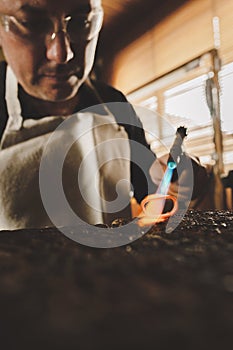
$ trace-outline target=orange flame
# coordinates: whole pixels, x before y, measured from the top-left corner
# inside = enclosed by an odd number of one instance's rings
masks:
[[[135,198],[131,199],[132,216],[138,218],[137,224],[141,227],[146,226],[150,226],[158,223],[163,222],[173,215],[174,215],[178,208],[178,204],[176,198],[170,195],[164,195],[156,193],[151,195],[146,196],[142,201],[140,205],[137,203]],[[166,199],[171,199],[173,203],[173,209],[169,212],[163,213],[164,206]]]

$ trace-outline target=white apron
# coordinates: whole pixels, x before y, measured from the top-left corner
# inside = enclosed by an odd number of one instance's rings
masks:
[[[89,224],[109,223],[117,217],[130,217],[130,149],[127,134],[124,129],[118,125],[112,115],[100,115],[87,112],[79,112],[69,117],[52,116],[42,118],[38,120],[32,119],[23,120],[21,113],[21,107],[18,98],[18,83],[11,69],[7,66],[6,85],[6,99],[9,118],[1,141],[0,162],[0,173],[1,177],[0,192],[0,229],[10,229],[52,226],[58,222],[60,226],[68,226],[73,224],[72,217],[73,213]],[[59,155],[64,153],[64,149],[68,150],[65,155],[61,181],[65,196],[70,210],[65,210],[61,198],[56,192],[57,186],[50,199],[50,214],[46,213],[41,197],[41,189],[39,185],[39,170],[42,158],[46,160],[44,173],[48,171],[48,182],[43,186],[42,191],[46,191],[46,185],[49,193],[57,179],[56,165],[60,162]],[[42,198],[46,198],[46,194],[43,193]],[[62,129],[65,122],[66,127]],[[58,127],[58,131],[53,131]]]

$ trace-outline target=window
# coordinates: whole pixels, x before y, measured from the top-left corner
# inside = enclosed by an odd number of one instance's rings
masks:
[[[218,156],[214,142],[214,134],[213,121],[207,101],[209,97],[207,95],[208,91],[206,87],[209,80],[213,75],[213,56],[216,52],[210,52],[163,76],[157,79],[146,86],[130,94],[128,98],[133,104],[148,108],[155,113],[142,113],[142,122],[145,128],[147,140],[150,144],[153,151],[159,156],[168,152],[175,136],[176,128],[180,126],[186,126],[188,129],[188,136],[184,142],[185,150],[191,154],[198,156],[203,163],[216,164],[216,160]],[[225,173],[233,169],[233,100],[232,96],[233,86],[233,63],[223,66],[219,74],[219,79],[221,88],[220,93],[221,120],[223,144],[223,160]]]

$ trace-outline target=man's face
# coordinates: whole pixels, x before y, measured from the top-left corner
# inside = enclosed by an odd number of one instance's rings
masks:
[[[89,74],[93,64],[98,34],[98,30],[89,35],[90,31],[90,21],[99,18],[101,24],[101,13],[93,9],[100,8],[101,0],[19,0],[15,1],[9,0],[0,0],[0,14],[2,14],[0,28],[0,43],[3,49],[5,57],[15,74],[19,82],[26,92],[32,96],[45,100],[52,101],[62,101],[74,97],[80,86]],[[91,14],[86,23],[85,19],[89,12]]]

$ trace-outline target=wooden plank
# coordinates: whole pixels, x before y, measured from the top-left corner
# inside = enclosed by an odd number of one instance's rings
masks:
[[[112,83],[127,93],[139,87],[161,75],[181,65],[208,50],[214,47],[212,24],[213,11],[211,0],[191,0],[174,13],[166,18],[164,21],[145,34],[119,53],[116,58],[114,68],[115,72]]]

